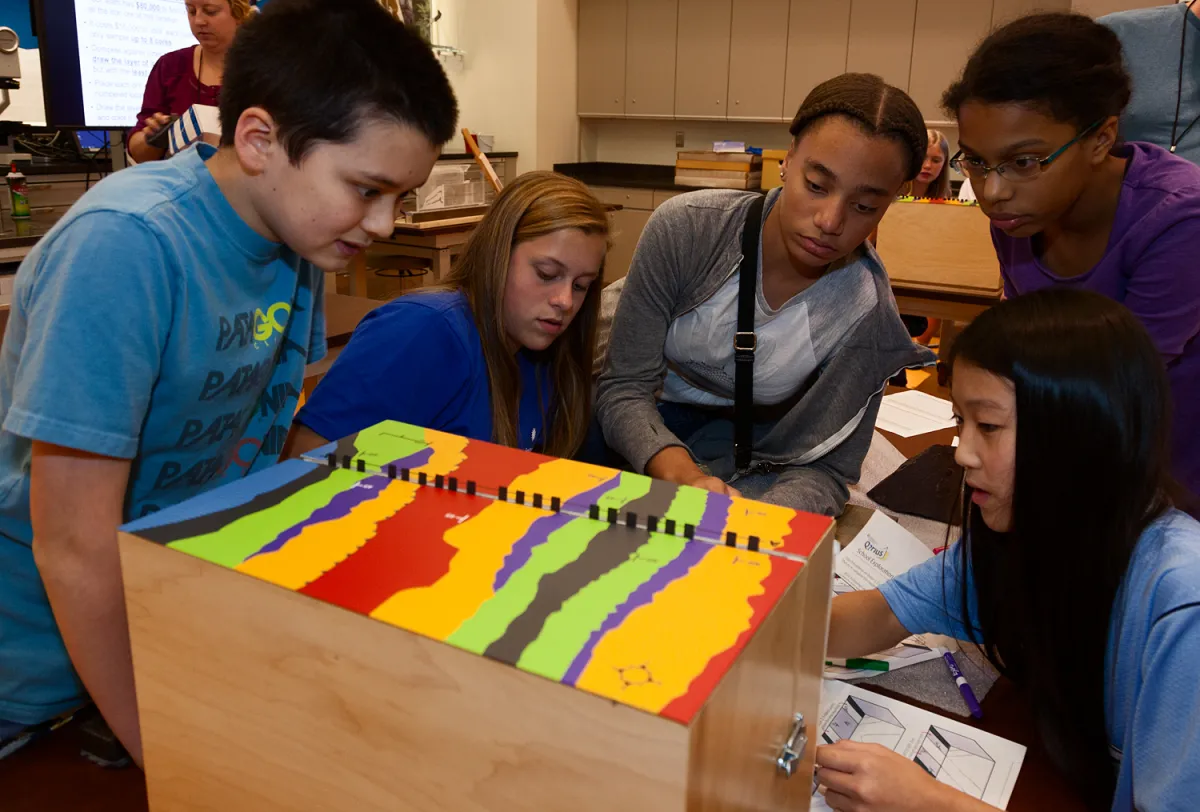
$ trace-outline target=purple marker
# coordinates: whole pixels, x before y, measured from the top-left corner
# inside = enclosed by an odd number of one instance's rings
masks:
[[[943,657],[950,671],[951,675],[959,689],[973,717],[982,719],[982,710],[969,684],[963,675],[951,653],[947,650],[943,650]]]

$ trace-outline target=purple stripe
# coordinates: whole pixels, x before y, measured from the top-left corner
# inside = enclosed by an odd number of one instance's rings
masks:
[[[516,572],[528,562],[535,547],[547,541],[550,533],[564,526],[575,517],[564,513],[551,516],[541,517],[533,522],[528,531],[515,542],[497,574],[493,588],[494,592],[498,592]],[[620,479],[619,475],[585,492],[568,499],[565,507],[572,510],[581,511],[598,501],[603,494],[617,487]]]
[[[364,478],[361,482],[375,486],[371,488],[351,487],[334,495],[328,504],[316,510],[306,519],[282,532],[279,536],[247,559],[279,550],[289,541],[298,536],[306,527],[344,517],[355,507],[375,497],[380,490],[387,486],[389,479],[385,476],[378,475]],[[433,449],[429,447],[389,464],[394,464],[399,468],[415,469],[427,465],[433,454]]]
[[[708,545],[698,542],[686,542],[684,548],[677,557],[662,567],[632,592],[625,601],[616,607],[601,624],[600,628],[592,632],[588,640],[569,666],[562,680],[563,684],[574,686],[589,662],[595,647],[608,632],[618,627],[636,608],[650,603],[656,595],[673,582],[685,576],[704,556],[711,549]]]
[[[708,493],[706,497],[706,504],[704,512],[698,525],[698,530],[711,539],[720,539],[727,523],[728,513],[732,505],[731,498],[722,494]]]
[[[608,492],[617,488],[620,483],[620,473],[618,475],[604,482],[589,490],[569,498],[564,505],[564,509],[575,511],[586,511],[593,504],[597,503],[602,496]]]
[[[577,518],[566,514],[561,513],[540,517],[534,521],[526,533],[515,542],[511,551],[505,558],[502,566],[496,576],[493,586],[493,592],[499,592],[516,571],[528,562],[535,547],[547,541],[550,534]]]

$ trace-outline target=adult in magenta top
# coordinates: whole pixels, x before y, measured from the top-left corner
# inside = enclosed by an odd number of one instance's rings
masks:
[[[201,83],[195,69],[195,52],[199,46],[190,46],[159,57],[149,76],[145,89],[142,108],[138,115],[137,124],[129,135],[141,131],[146,125],[146,120],[156,113],[179,115],[195,104],[217,106],[221,86],[212,86]]]
[[[1155,145],[1131,141],[1118,147],[1114,153],[1128,161],[1109,241],[1102,259],[1088,272],[1071,278],[1056,276],[1040,262],[1034,238],[1013,238],[992,226],[992,236],[1002,271],[1007,298],[1053,286],[1086,288],[1124,303],[1146,328],[1166,362],[1174,400],[1173,469],[1179,481],[1195,496],[1200,496],[1200,167]]]

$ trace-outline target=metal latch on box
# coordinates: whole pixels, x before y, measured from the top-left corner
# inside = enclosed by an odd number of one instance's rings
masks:
[[[803,714],[797,712],[793,718],[792,726],[789,737],[783,746],[776,760],[777,770],[789,779],[804,755],[807,744],[807,735],[805,731],[805,722]]]

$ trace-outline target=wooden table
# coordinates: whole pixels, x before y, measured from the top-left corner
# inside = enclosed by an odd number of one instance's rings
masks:
[[[142,812],[147,809],[143,774],[137,769],[105,771],[78,757],[78,732],[70,725],[0,763],[0,808],[7,812]],[[964,723],[1027,746],[1028,751],[1008,807],[1011,812],[1073,812],[1086,809],[1076,794],[1051,765],[1036,730],[1029,703],[1011,682],[1001,677],[982,701],[983,720],[961,719]],[[907,439],[883,433],[905,456],[912,457],[934,444],[950,444],[955,430],[949,429]],[[839,537],[853,534],[870,515],[869,510],[851,510],[839,522]],[[354,319],[352,303],[339,302],[346,320],[338,322],[342,330]],[[931,378],[918,389],[946,396]],[[892,695],[899,700],[920,705],[905,697]],[[931,712],[945,713],[937,708],[922,706]]]
[[[947,289],[900,282],[893,280],[891,285],[898,309],[903,314],[963,323],[968,323],[981,313],[1002,300],[1002,292],[984,293],[976,291]]]
[[[325,296],[325,315],[327,346],[332,349],[343,346],[347,343],[357,326],[368,313],[386,302],[359,296],[352,296],[334,293],[327,290]]]
[[[431,263],[431,271],[435,281],[441,282],[450,271],[453,257],[461,253],[465,244],[484,214],[470,215],[412,223],[396,221],[392,237],[374,242],[367,253],[377,256],[400,256],[426,260]],[[367,258],[365,254],[361,254],[352,261],[349,288],[351,295],[365,296],[367,291]],[[607,212],[623,210],[622,204],[604,204]]]
[[[467,240],[484,215],[478,214],[468,216],[414,223],[397,222],[391,238],[374,242],[369,249],[370,253],[377,256],[402,256],[428,260],[435,280],[440,281],[449,273],[453,257],[461,252]],[[351,295],[362,296],[366,295],[367,275],[366,255],[361,254],[351,263],[350,290]]]

